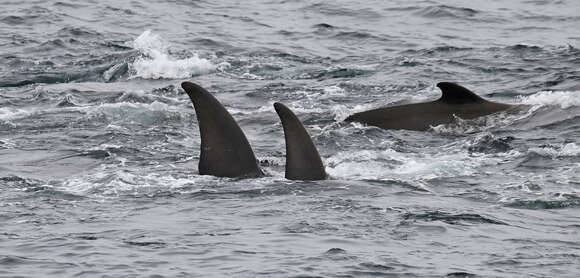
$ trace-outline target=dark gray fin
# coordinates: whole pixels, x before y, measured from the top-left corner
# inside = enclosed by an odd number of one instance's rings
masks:
[[[183,82],[181,85],[193,102],[199,125],[201,137],[201,152],[199,164],[199,174],[204,175],[211,175],[221,177],[256,177],[263,176],[263,173],[259,167],[255,156],[245,135],[231,115],[215,97],[198,85],[190,82]]]
[[[480,97],[471,91],[466,88],[454,83],[448,82],[441,82],[436,85],[442,90],[442,96],[438,101],[450,104],[456,104],[477,103],[486,102],[486,100]]]
[[[285,178],[292,180],[321,180],[326,179],[327,175],[323,164],[319,154],[304,126],[292,111],[281,103],[275,103],[274,107],[279,116],[283,126],[286,144],[286,169]]]

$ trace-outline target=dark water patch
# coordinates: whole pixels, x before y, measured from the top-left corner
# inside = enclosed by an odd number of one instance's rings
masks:
[[[91,67],[87,68],[82,65],[69,65],[68,69],[63,68],[53,69],[49,72],[45,69],[40,68],[32,70],[28,69],[24,72],[16,72],[8,76],[2,81],[0,81],[0,87],[19,87],[36,84],[54,84],[74,82],[93,81],[97,81],[107,79],[103,77],[110,77],[109,81],[114,80],[114,78],[119,76],[111,75],[113,77],[102,75],[113,66],[109,65]]]
[[[469,145],[468,150],[469,152],[484,153],[491,153],[506,152],[512,149],[509,143],[516,139],[512,136],[509,136],[497,138],[491,134],[487,134],[477,138]]]
[[[156,96],[161,96],[169,98],[175,98],[181,96],[186,95],[185,91],[178,87],[174,85],[168,85],[166,86],[152,89],[151,94],[152,94]]]
[[[92,241],[100,239],[99,238],[99,237],[93,234],[88,233],[86,234],[78,235],[74,236],[78,239],[84,240],[88,240]]]
[[[59,38],[57,39],[52,39],[41,43],[36,47],[27,49],[32,52],[46,52],[57,51],[59,52],[63,50],[70,50],[72,45],[70,44],[73,44],[77,42],[76,40],[64,40]]]
[[[528,32],[545,31],[553,31],[553,29],[549,27],[539,26],[524,26],[520,27],[517,27],[510,29],[516,32]]]
[[[504,204],[507,207],[523,209],[539,210],[554,209],[558,209],[575,208],[580,207],[580,198],[576,197],[570,197],[566,200],[519,200]]]
[[[329,16],[334,16],[357,17],[362,17],[371,20],[375,18],[380,18],[382,15],[374,10],[375,9],[367,8],[351,9],[346,7],[346,6],[328,2],[329,3],[319,3],[311,4],[301,9],[304,11],[309,12],[313,11],[319,13]]]
[[[445,277],[454,278],[471,278],[478,277],[478,275],[466,272],[453,272],[445,275]]]
[[[346,250],[339,248],[331,248],[324,253],[327,255],[342,255],[347,254]]]
[[[60,15],[46,8],[42,7],[38,5],[35,5],[30,7],[21,9],[17,9],[11,12],[13,14],[3,17],[0,22],[8,25],[17,26],[21,25],[26,26],[30,26],[46,24],[53,24],[62,21],[62,19]]]
[[[141,247],[150,247],[154,249],[162,248],[167,246],[167,244],[163,242],[151,241],[124,241],[124,243],[129,245]]]
[[[363,263],[359,264],[359,267],[364,269],[378,271],[384,272],[383,271],[389,272],[395,270],[395,267],[388,266],[388,265],[373,263],[365,262],[367,263]]]
[[[100,40],[102,41],[97,41],[98,44],[109,49],[119,51],[123,51],[136,52],[133,48],[125,44],[125,42],[120,41]]]
[[[282,233],[295,234],[313,234],[330,232],[333,233],[341,229],[340,228],[325,222],[321,222],[311,223],[305,220],[304,220],[284,225],[281,229]],[[338,254],[342,254],[341,249],[334,248],[330,250],[330,255]]]
[[[20,25],[25,23],[26,22],[26,18],[24,17],[14,15],[10,15],[8,16],[2,17],[0,20],[0,22],[9,25]]]
[[[35,76],[34,72],[31,77],[26,79],[14,80],[6,79],[0,82],[0,87],[17,87],[35,84],[50,84],[65,83],[73,80],[82,78],[84,75],[77,74],[73,73],[49,74],[43,72],[39,72]]]
[[[476,16],[481,12],[474,9],[461,7],[456,7],[444,5],[440,5],[436,6],[430,6],[422,9],[415,14],[428,18],[454,18],[461,19],[470,18]]]
[[[565,82],[568,82],[576,80],[580,80],[580,77],[576,76],[576,73],[569,74],[564,72],[560,72],[558,73],[553,73],[548,75],[545,79],[548,79],[540,82],[538,82],[533,86],[546,89],[555,87]]]
[[[401,6],[397,6],[397,5],[393,7],[387,7],[383,9],[386,11],[392,11],[396,12],[413,11],[420,10],[421,8],[421,7],[417,5]]]
[[[253,74],[264,75],[271,72],[275,71],[279,71],[284,69],[284,66],[280,64],[264,63],[255,63],[257,64],[250,65],[247,69],[249,73]]]
[[[72,37],[76,39],[82,39],[80,38],[89,39],[95,39],[102,38],[102,36],[99,32],[92,30],[88,28],[80,27],[66,27],[57,31],[56,35],[62,37]]]
[[[146,94],[134,92],[124,92],[119,95],[115,97],[116,98],[110,102],[113,103],[143,103],[148,104],[152,103],[157,99],[155,99],[151,96]]]
[[[422,214],[407,213],[402,216],[404,220],[410,220],[435,221],[441,221],[453,225],[479,224],[487,224],[504,225],[508,225],[507,223],[484,216],[477,214],[455,214],[439,211],[431,211],[433,212],[420,213]]]
[[[316,24],[311,27],[314,28],[321,30],[322,28],[322,30],[329,29],[335,29],[336,27],[330,24],[324,23],[318,23],[320,24]]]
[[[350,261],[355,260],[358,258],[355,256],[350,254],[345,250],[341,248],[336,248],[336,247],[328,250],[323,254],[325,258],[329,259],[333,261]]]
[[[516,17],[521,20],[525,21],[536,22],[576,22],[580,21],[580,16],[571,16],[563,15],[561,16],[545,14],[536,14],[527,12],[525,13],[517,14]]]
[[[269,186],[261,188],[255,188],[237,189],[225,188],[222,186],[208,187],[194,191],[196,192],[187,193],[188,198],[203,199],[249,199],[262,198],[276,196],[306,196],[317,193],[335,190],[343,190],[333,185],[320,182],[294,181],[290,182],[277,184],[274,186]],[[244,188],[242,185],[252,180],[233,178],[217,178],[212,180],[218,184],[225,182],[235,182],[236,187]]]
[[[0,82],[0,87],[20,86],[39,83],[50,84],[78,81],[114,81],[127,77],[128,64],[137,54],[133,49],[119,48],[113,43],[101,42],[100,38],[101,34],[89,30],[74,28],[66,28],[61,30],[62,34],[55,34],[56,38],[26,46],[25,52],[8,55],[12,58],[1,61],[10,67],[12,71],[2,72],[5,76]]]
[[[408,189],[412,191],[427,193],[431,191],[422,186],[415,183],[406,181],[398,180],[384,179],[380,179],[382,180],[365,180],[366,182],[380,186],[387,187],[397,186],[403,188]],[[392,162],[399,163],[401,162],[394,161]]]
[[[35,188],[39,187],[42,183],[42,181],[40,181],[32,179],[19,177],[20,176],[10,175],[12,176],[8,176],[0,177],[0,182],[2,186],[18,188],[24,189],[31,188]]]
[[[281,210],[273,209],[266,209],[268,210],[263,210],[247,214],[248,216],[261,217],[280,217],[289,214],[289,212]]]
[[[27,188],[26,192],[33,193],[30,197],[33,198],[47,198],[50,200],[56,200],[77,201],[84,200],[85,196],[75,194],[57,189],[51,186],[46,186],[38,186],[31,188]],[[58,220],[59,224],[65,220]]]
[[[192,41],[195,45],[199,45],[201,47],[217,50],[216,55],[219,57],[225,55],[225,51],[222,49],[226,49],[230,50],[234,47],[222,41],[219,41],[215,39],[205,38],[197,38]]]
[[[565,150],[565,146],[554,146],[546,144],[537,148],[532,148],[520,161],[517,166],[526,168],[531,169],[549,169],[559,167],[572,161],[576,161],[580,160],[579,152],[575,150],[575,145],[570,145],[571,150]]]
[[[68,2],[58,1],[53,3],[53,6],[57,7],[74,8],[80,8],[87,7],[87,5],[83,5],[83,3],[74,3]]]
[[[230,16],[233,18],[242,21],[246,23],[249,23],[257,26],[262,27],[272,28],[273,26],[260,22],[257,20],[251,17],[245,16]]]
[[[540,127],[544,129],[556,131],[555,132],[561,131],[565,131],[576,132],[580,130],[580,115],[576,116],[570,117],[569,118],[558,121],[552,122],[554,123],[543,124],[537,125]],[[567,137],[570,138],[570,136]],[[560,148],[555,148],[558,149]]]
[[[241,16],[229,14],[213,13],[206,13],[203,15],[218,17],[228,19],[233,19],[233,21],[243,22],[242,26],[243,25],[247,25],[260,27],[273,28],[273,26],[263,23],[252,17],[246,16]]]
[[[352,78],[367,75],[373,72],[369,70],[360,69],[354,68],[334,67],[330,68],[301,74],[295,78],[300,79],[311,79],[324,80],[329,79],[348,78]]]
[[[282,36],[291,37],[296,37],[301,36],[301,33],[297,32],[295,32],[287,30],[280,30],[276,32]]]
[[[445,46],[438,46],[436,47],[416,50],[414,49],[409,49],[401,51],[400,54],[409,55],[413,54],[416,55],[422,55],[429,56],[446,54],[451,53],[461,53],[468,52],[474,50],[474,48],[467,47]]]
[[[521,261],[513,259],[494,259],[486,262],[487,265],[494,266],[511,266],[524,264]]]
[[[357,31],[353,31],[349,32],[339,32],[331,38],[343,41],[348,40],[358,41],[362,40],[373,39],[380,41],[386,41],[386,40],[380,37],[379,37],[367,32]]]
[[[30,45],[38,44],[41,43],[37,39],[19,34],[10,34],[4,36],[0,35],[0,46],[5,47],[12,47],[10,46],[22,47]],[[17,57],[13,55],[14,54],[9,52],[5,54],[0,54],[0,58],[1,57],[5,59],[12,59]]]
[[[109,157],[112,155],[106,150],[90,150],[81,153],[75,156],[82,156],[91,158],[96,159],[104,159]]]
[[[115,7],[108,5],[104,7],[106,10],[111,11],[115,14],[119,14],[123,16],[128,16],[135,15],[139,14],[137,12],[131,9],[127,9]],[[136,4],[138,3],[133,2]],[[140,4],[137,5],[140,6]]]
[[[534,45],[521,44],[518,44],[506,47],[505,48],[506,50],[521,53],[530,53],[528,52],[534,53],[538,53],[543,51],[542,47]]]
[[[52,264],[57,262],[55,262],[47,259],[39,259],[27,257],[15,256],[1,256],[0,259],[0,265],[3,265],[7,267],[22,265],[48,264]],[[71,263],[61,263],[59,264],[66,265],[75,265]]]
[[[304,56],[283,51],[277,49],[267,48],[262,48],[255,51],[252,51],[247,54],[248,56],[253,58],[270,59],[273,57],[276,58],[280,58],[286,61],[290,62],[294,62],[304,64],[318,64],[328,58],[320,57],[311,57],[304,55]]]

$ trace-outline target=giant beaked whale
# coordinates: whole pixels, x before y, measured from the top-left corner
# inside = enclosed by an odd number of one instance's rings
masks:
[[[281,121],[284,131],[286,146],[286,155],[285,178],[292,180],[321,180],[326,179],[327,175],[323,164],[319,154],[309,135],[301,122],[293,112],[287,107],[281,103],[277,102],[274,107]]]
[[[448,124],[456,121],[456,117],[463,119],[473,119],[517,107],[519,105],[514,105],[494,102],[486,100],[482,98],[466,88],[454,83],[448,82],[441,82],[436,85],[442,92],[442,96],[437,100],[429,102],[409,104],[396,106],[384,107],[352,114],[344,120],[350,122],[358,122],[386,129],[399,129],[423,131],[429,130],[432,127],[443,124]]]
[[[217,99],[199,85],[189,82],[183,82],[181,85],[192,101],[195,109],[200,130],[201,140],[201,151],[199,163],[199,175],[211,175],[221,177],[245,178],[259,177],[265,175],[258,165],[257,160],[249,143],[243,132],[231,115]],[[275,103],[274,106],[281,120],[284,129],[287,153],[286,158],[286,169],[285,178],[293,180],[318,180],[326,178],[326,173],[320,157],[310,137],[302,124],[292,111],[280,103]]]
[[[200,175],[211,175],[221,177],[238,177],[242,178],[259,177],[264,175],[258,164],[257,160],[249,143],[244,133],[231,115],[216,98],[200,86],[190,82],[183,82],[181,85],[190,98],[193,103],[199,125],[201,140],[201,152],[198,166]]]

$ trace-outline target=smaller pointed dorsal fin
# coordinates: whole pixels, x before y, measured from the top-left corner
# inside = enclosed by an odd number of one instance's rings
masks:
[[[438,101],[451,104],[455,104],[476,103],[486,102],[486,100],[477,95],[468,89],[457,84],[450,82],[441,82],[436,85],[442,90],[442,96]]]
[[[327,175],[323,164],[319,154],[310,137],[303,125],[292,111],[287,107],[278,102],[274,104],[275,109],[279,116],[283,126],[286,144],[286,169],[285,178],[292,180],[321,180],[326,179]]]

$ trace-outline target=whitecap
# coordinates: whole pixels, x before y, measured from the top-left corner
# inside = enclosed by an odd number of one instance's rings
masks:
[[[566,109],[571,107],[580,106],[580,99],[578,96],[580,92],[576,91],[541,91],[535,94],[527,96],[520,96],[519,99],[522,104],[534,105],[543,106],[549,105],[558,106],[562,108],[562,109]]]
[[[532,148],[528,151],[536,153],[543,156],[549,156],[554,158],[565,157],[572,157],[580,155],[580,146],[574,143],[568,143],[558,146],[548,146],[542,147]]]
[[[133,43],[133,48],[141,52],[142,55],[129,65],[131,74],[131,78],[155,79],[168,78],[172,79],[187,78],[192,76],[205,74],[213,72],[217,70],[217,66],[207,59],[201,58],[196,54],[188,58],[181,59],[171,56],[169,52],[169,46],[160,36],[151,32],[151,30],[145,30]]]

